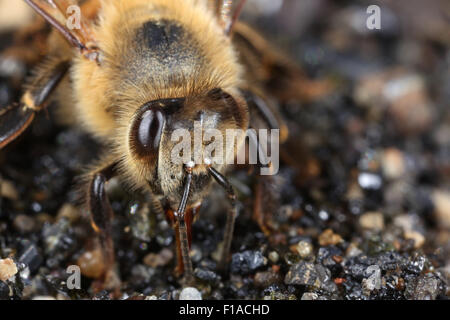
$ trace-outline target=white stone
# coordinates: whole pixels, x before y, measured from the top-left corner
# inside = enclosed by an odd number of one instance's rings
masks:
[[[202,296],[200,292],[195,288],[191,287],[185,287],[181,292],[179,298],[179,300],[202,300]]]

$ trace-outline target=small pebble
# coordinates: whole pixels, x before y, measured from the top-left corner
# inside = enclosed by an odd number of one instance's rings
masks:
[[[42,300],[40,301],[47,300],[56,300],[56,298],[51,296],[36,296],[31,299],[33,300]]]
[[[397,127],[403,134],[416,134],[426,131],[432,123],[434,108],[429,98],[423,78],[419,75],[415,74],[405,74],[403,76],[391,79],[386,84],[384,91],[387,99],[390,103],[389,108],[389,113]]]
[[[102,253],[100,249],[96,249],[96,250],[84,252],[79,258],[77,262],[80,268],[83,275],[89,278],[97,279],[101,277],[104,273],[106,269],[103,259]]]
[[[301,300],[317,300],[319,296],[317,295],[319,294],[307,292],[302,295]]]
[[[362,228],[376,231],[380,231],[384,229],[384,218],[382,213],[378,212],[368,212],[364,214],[359,218],[359,223]]]
[[[320,264],[314,264],[310,262],[301,261],[301,262],[291,267],[285,277],[284,283],[288,285],[300,285],[313,287],[316,289],[321,289],[326,292],[333,293],[337,291],[337,285],[332,281],[331,277],[331,273],[329,269]]]
[[[342,237],[339,235],[334,233],[332,229],[326,229],[319,237],[319,244],[322,246],[335,245],[343,241]]]
[[[47,213],[43,212],[38,214],[37,213],[36,220],[37,224],[37,228],[41,228],[45,225],[43,224],[50,224],[54,222],[54,217]]]
[[[381,188],[382,184],[382,180],[380,176],[372,173],[368,173],[364,172],[365,173],[361,173],[358,177],[358,182],[360,186],[364,189],[373,190],[377,190]]]
[[[273,263],[277,263],[279,259],[279,254],[275,251],[271,251],[268,256],[270,261]]]
[[[189,253],[190,256],[193,262],[197,263],[201,261],[202,257],[202,253],[201,249],[197,246],[196,245],[192,245],[191,249]]]
[[[17,215],[13,222],[13,224],[16,230],[22,233],[28,233],[34,230],[35,225],[35,221],[32,217],[22,214],[18,214],[20,215]]]
[[[395,148],[389,148],[383,151],[382,158],[382,168],[384,176],[389,179],[396,179],[401,177],[405,174],[406,166],[405,162],[405,158],[402,152]]]
[[[5,300],[9,298],[10,296],[10,289],[8,285],[5,282],[1,281],[0,282],[0,300]]]
[[[71,223],[76,222],[80,217],[80,211],[74,206],[68,203],[65,203],[60,209],[58,212],[57,217],[58,220],[64,217],[68,219]]]
[[[1,281],[5,281],[9,279],[15,275],[18,271],[17,267],[13,260],[9,258],[5,259],[0,259],[0,279]]]
[[[408,299],[419,300],[435,300],[438,295],[440,291],[439,285],[440,281],[436,277],[431,274],[426,274],[418,277],[410,281],[407,286],[405,291],[405,295]]]
[[[13,183],[7,180],[0,179],[0,196],[8,199],[17,201],[19,199],[19,195],[16,188],[15,188]]]
[[[437,190],[433,192],[432,197],[435,208],[434,212],[440,226],[445,228],[450,229],[450,192],[442,190]]]
[[[158,254],[153,253],[149,253],[149,254],[145,256],[143,260],[144,264],[153,268],[165,266],[173,259],[173,251],[167,248],[163,248]]]
[[[346,251],[346,256],[350,258],[353,257],[357,256],[361,254],[362,254],[362,250],[358,248],[357,244],[355,243],[351,243],[348,247]]]
[[[202,300],[202,296],[200,292],[195,288],[191,287],[185,287],[181,292],[179,298],[179,300]]]
[[[147,282],[151,281],[152,278],[155,273],[154,269],[145,265],[139,264],[137,264],[132,267],[131,274],[137,279],[142,282]]]
[[[196,268],[194,271],[194,273],[195,277],[201,280],[211,283],[215,283],[221,279],[221,277],[216,273],[212,271],[202,268]]]
[[[282,282],[282,278],[280,274],[272,271],[268,271],[266,272],[259,272],[255,274],[254,281],[255,286],[262,288],[267,287],[274,284]]]
[[[306,285],[320,287],[320,283],[319,276],[313,263],[302,261],[292,266],[286,275],[284,282],[288,285]]]
[[[414,241],[414,248],[417,249],[421,247],[422,247],[425,242],[425,237],[419,232],[411,230],[407,231],[405,231],[404,234],[405,239],[412,240]]]
[[[410,231],[415,229],[415,225],[418,223],[414,220],[419,220],[413,218],[415,217],[409,214],[402,214],[397,216],[396,216],[393,221],[393,224],[398,227],[402,229],[404,231]]]
[[[38,270],[41,265],[43,261],[43,256],[40,254],[36,244],[30,241],[24,240],[23,239],[22,244],[23,246],[19,252],[19,255],[18,262],[23,263],[28,266],[31,272],[34,272]]]
[[[307,241],[301,241],[297,244],[296,249],[301,258],[305,258],[311,255],[313,251],[313,247],[311,243]]]
[[[300,261],[300,257],[296,254],[295,254],[288,252],[287,252],[284,257],[285,262],[289,265],[291,266],[299,262]]]
[[[231,272],[237,274],[248,274],[265,265],[266,264],[266,260],[260,251],[252,251],[248,250],[241,253],[236,253],[232,255]]]
[[[362,284],[363,288],[364,289],[369,292],[370,292],[376,289],[379,290],[381,287],[381,270],[379,266],[377,265],[372,265],[367,268],[365,272],[366,274],[370,275],[369,277],[362,280]]]

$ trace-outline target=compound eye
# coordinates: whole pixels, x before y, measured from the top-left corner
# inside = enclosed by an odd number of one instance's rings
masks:
[[[134,148],[137,155],[142,157],[155,155],[159,148],[160,142],[165,120],[165,117],[161,109],[157,108],[149,108],[142,111],[135,121],[132,131],[132,145]]]

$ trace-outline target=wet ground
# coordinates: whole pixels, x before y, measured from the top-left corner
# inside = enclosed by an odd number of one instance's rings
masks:
[[[233,254],[229,272],[224,274],[217,273],[218,246],[222,238],[226,209],[225,195],[216,188],[202,207],[199,220],[194,224],[192,256],[197,281],[196,286],[204,299],[447,299],[449,295],[450,255],[450,72],[448,25],[434,16],[432,24],[420,2],[408,2],[408,7],[416,7],[414,19],[399,1],[382,9],[382,31],[369,31],[364,26],[368,2],[343,2],[338,6],[329,1],[306,2],[293,0],[274,16],[247,12],[246,19],[266,30],[267,35],[294,57],[312,79],[332,79],[336,90],[311,102],[293,101],[281,107],[292,136],[282,150],[280,174],[269,180],[272,195],[266,204],[272,216],[266,221],[272,229],[270,236],[264,235],[252,218],[255,178],[244,171],[231,171],[230,176],[238,191],[240,206],[232,248]],[[110,292],[97,290],[99,284],[97,279],[104,269],[99,257],[98,247],[86,211],[77,207],[77,197],[74,187],[75,179],[97,155],[99,147],[92,139],[76,129],[59,126],[52,121],[52,111],[49,107],[49,115],[42,113],[23,137],[0,153],[1,198],[0,203],[0,259],[11,258],[17,269],[14,275],[0,282],[0,299],[109,299]],[[114,239],[122,286],[122,298],[178,299],[182,288],[173,273],[175,265],[173,232],[163,217],[148,212],[145,197],[127,192],[118,181],[112,181],[107,188],[115,212]],[[18,99],[18,88],[3,65],[0,74],[0,105],[4,106]],[[81,265],[82,271],[81,290],[69,290],[66,284],[69,265]],[[431,8],[446,7],[445,1],[433,1]],[[0,274],[12,269],[2,259]],[[2,47],[7,46],[9,36],[5,33],[1,38]]]

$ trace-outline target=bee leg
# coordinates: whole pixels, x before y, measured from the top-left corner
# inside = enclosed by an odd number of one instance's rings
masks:
[[[175,276],[180,276],[184,273],[184,268],[182,248],[180,236],[180,232],[178,220],[176,218],[175,213],[171,210],[166,210],[165,214],[168,220],[171,224],[174,229],[175,233],[176,246],[177,256],[177,265],[175,269]],[[185,223],[189,250],[192,242],[192,225],[196,209],[196,208],[186,210],[184,217]]]
[[[265,128],[275,130],[277,129],[280,130],[280,144],[287,140],[288,134],[288,128],[282,119],[280,115],[276,112],[276,108],[271,101],[266,98],[264,98],[253,91],[247,90],[243,90],[244,96],[246,100],[248,106],[254,120],[257,113],[259,119],[261,119],[265,126]]]
[[[258,83],[262,86],[264,91],[275,97],[280,102],[285,103],[291,100],[312,101],[330,93],[335,90],[335,82],[329,79],[317,80],[313,80],[309,78],[301,67],[283,53],[274,47],[263,37],[257,32],[244,23],[239,22],[235,24],[233,34],[233,42],[237,50],[240,54],[241,62],[244,65],[246,74],[250,76],[249,83]]]
[[[112,226],[113,212],[106,193],[105,186],[106,182],[115,175],[115,162],[97,171],[92,174],[89,183],[87,197],[87,203],[88,209],[91,215],[91,224],[96,233],[98,234],[102,251],[104,263],[106,267],[105,280],[105,284],[109,287],[116,289],[119,285],[120,281],[114,271],[114,262],[115,262],[113,241],[112,238]]]
[[[0,109],[0,149],[1,149],[22,134],[31,123],[35,117],[36,112],[42,110],[46,105],[51,95],[64,77],[68,70],[70,65],[68,61],[55,61],[51,63],[46,62],[45,69],[32,81],[29,89],[25,91],[19,104],[4,107]]]
[[[255,194],[253,214],[252,218],[258,225],[263,233],[268,237],[271,233],[271,229],[266,221],[266,214],[263,208],[263,200],[267,194],[264,187],[265,185],[263,179],[265,179],[264,177],[258,176],[255,188]]]
[[[178,225],[179,225],[174,211],[170,208],[164,209],[164,205],[158,200],[154,197],[152,197],[151,200],[152,211],[166,215],[166,219],[170,224],[174,230],[175,234],[175,245],[177,253],[177,265],[174,272],[177,277],[182,275],[184,270],[183,257],[181,247],[180,235],[180,231]],[[188,209],[185,215],[187,230],[189,246],[190,249],[191,239],[191,226],[192,222],[189,218],[190,213]]]
[[[255,194],[254,200],[253,213],[252,217],[266,236],[270,236],[270,228],[266,221],[266,215],[263,208],[264,208],[263,201],[271,192],[265,192],[265,187],[269,181],[266,180],[270,179],[271,175],[262,176],[258,175],[256,179]],[[257,146],[258,153],[260,157],[266,153],[259,151],[263,148],[259,142],[257,136],[250,134],[249,137],[250,141],[249,142]],[[266,167],[271,171],[272,165],[265,157],[256,165],[260,168]]]
[[[214,179],[226,192],[232,208],[228,210],[225,229],[223,246],[221,259],[220,264],[220,268],[226,270],[228,266],[232,240],[233,237],[235,221],[237,213],[237,205],[236,198],[233,186],[230,183],[225,177],[212,167],[210,165],[208,168],[209,173]]]
[[[258,117],[261,121],[263,126],[268,129],[274,130],[278,129],[280,132],[279,142],[282,143],[288,139],[288,129],[281,117],[276,111],[276,108],[272,105],[270,100],[261,96],[254,90],[242,90],[254,122]],[[256,180],[253,213],[252,217],[266,236],[270,236],[271,229],[267,218],[266,220],[267,206],[263,203],[271,194],[271,192],[267,190],[270,183],[270,175],[265,176],[257,176]],[[258,151],[262,148],[257,137],[249,134],[250,142],[256,144],[259,156],[265,154]],[[270,168],[271,164],[265,159],[260,159],[260,161]],[[256,127],[258,123],[252,123],[252,126]],[[258,166],[264,166],[259,163]]]

